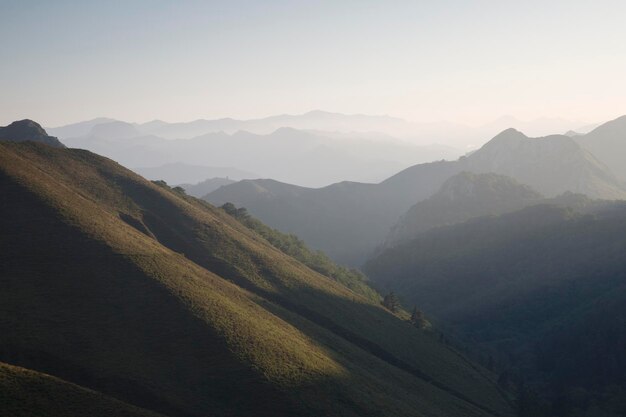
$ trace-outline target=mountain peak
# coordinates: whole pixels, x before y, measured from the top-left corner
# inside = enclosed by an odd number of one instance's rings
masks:
[[[30,119],[25,119],[23,120],[15,121],[5,127],[0,127],[0,140],[4,140],[18,142],[30,141],[43,143],[57,147],[65,147],[56,137],[49,136],[40,124]]]
[[[141,135],[135,126],[129,123],[121,121],[112,121],[95,125],[91,128],[90,135],[98,137],[102,137],[110,139],[124,139]]]
[[[28,136],[29,135],[47,135],[46,131],[45,131],[41,125],[34,121],[30,119],[22,119],[24,120],[15,121],[4,128],[11,132],[16,138],[16,139]]]
[[[432,198],[444,198],[451,201],[467,198],[475,198],[488,199],[495,195],[506,195],[523,196],[529,199],[539,199],[543,197],[530,187],[517,181],[510,177],[493,173],[475,173],[464,171],[445,181],[440,189]]]
[[[504,130],[498,134],[485,144],[475,153],[484,152],[488,152],[499,151],[503,149],[513,149],[519,146],[519,144],[529,139],[525,134],[513,128],[509,128]]]
[[[523,133],[516,129],[511,127],[504,130],[494,137],[492,140],[501,139],[522,138],[527,138],[527,136]]]
[[[522,208],[540,201],[543,197],[540,193],[510,177],[493,173],[475,173],[464,171],[447,179],[436,193],[429,198],[415,203],[392,229],[384,245],[390,247],[412,239],[421,233],[434,228],[463,222],[471,218],[489,215],[496,215]]]

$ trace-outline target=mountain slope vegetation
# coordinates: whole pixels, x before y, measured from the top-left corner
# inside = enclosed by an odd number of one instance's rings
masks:
[[[484,355],[491,355],[500,366],[501,380],[515,379],[522,388],[523,415],[534,416],[604,415],[617,416],[626,410],[624,402],[619,400],[626,391],[626,364],[623,353],[626,346],[626,263],[623,254],[626,249],[626,203],[588,202],[567,195],[565,199],[578,203],[574,206],[555,204],[539,204],[516,212],[474,219],[460,224],[430,230],[405,243],[386,250],[366,264],[365,270],[379,287],[394,291],[408,301],[421,306],[427,314],[454,330],[468,343],[475,346]]]
[[[468,416],[511,415],[511,407],[488,371],[473,364],[431,336],[392,315],[376,303],[314,271],[272,246],[267,240],[221,210],[150,182],[109,160],[86,151],[59,149],[32,143],[0,143],[0,186],[5,197],[0,205],[0,225],[5,239],[0,240],[1,319],[0,360],[43,372],[143,408],[171,416],[230,415],[278,416],[284,415],[373,416],[383,415]]]
[[[236,208],[233,204],[227,203],[221,207],[222,209],[242,223],[263,237],[275,247],[288,255],[293,257],[315,271],[336,281],[359,294],[374,302],[380,301],[381,297],[375,290],[368,285],[367,278],[359,271],[355,269],[350,269],[336,264],[331,260],[321,251],[313,251],[306,246],[297,236],[284,234],[265,225],[257,219],[249,215],[245,208]]]

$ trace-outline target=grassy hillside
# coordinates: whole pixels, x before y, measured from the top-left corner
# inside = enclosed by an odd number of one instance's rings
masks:
[[[266,239],[274,246],[286,254],[293,257],[315,271],[338,282],[375,303],[381,301],[381,296],[372,288],[368,285],[366,276],[356,269],[350,269],[336,264],[331,260],[321,251],[313,251],[307,247],[301,239],[294,235],[287,235],[269,227],[250,215],[245,208],[237,208],[233,205],[228,203],[220,207],[227,213]]]
[[[160,414],[140,409],[99,393],[42,373],[6,364],[0,362],[0,410],[3,416],[20,417],[78,417],[82,416],[101,417],[159,417]]]
[[[153,184],[111,161],[85,151],[57,149],[31,144],[0,144],[0,186],[5,197],[0,207],[0,227],[7,238],[0,240],[0,266],[2,319],[0,323],[0,360],[49,373],[132,404],[173,416],[222,415],[435,416],[510,415],[510,408],[488,371],[472,364],[425,333],[391,315],[377,304],[307,267],[272,246],[267,240],[219,209]]]
[[[504,379],[522,383],[529,392],[523,399],[527,407],[523,415],[536,416],[601,415],[616,416],[625,411],[624,402],[617,401],[626,391],[626,364],[623,353],[626,346],[626,261],[623,255],[626,248],[626,207],[625,203],[589,202],[567,195],[563,200],[575,203],[575,208],[553,205],[537,205],[514,213],[476,219],[457,225],[431,230],[404,244],[387,250],[369,262],[365,269],[375,283],[422,307],[426,313],[452,328],[486,357],[493,356]]]

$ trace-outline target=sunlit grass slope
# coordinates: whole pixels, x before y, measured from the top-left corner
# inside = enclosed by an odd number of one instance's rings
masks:
[[[0,207],[0,282],[4,291],[0,292],[0,360],[38,370],[104,393],[134,405],[173,416],[235,415],[284,416],[465,416],[510,415],[510,407],[489,374],[369,300],[294,260],[221,210],[152,183],[113,162],[86,151],[55,149],[43,145],[2,143],[0,147],[0,187],[3,197]]]

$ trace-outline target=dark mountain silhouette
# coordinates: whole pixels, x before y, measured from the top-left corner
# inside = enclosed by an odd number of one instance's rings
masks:
[[[440,416],[508,416],[512,411],[489,373],[423,331],[389,313],[381,305],[312,270],[287,255],[226,212],[161,184],[152,183],[110,160],[82,150],[52,148],[34,143],[0,143],[0,187],[5,198],[0,206],[0,273],[2,317],[0,324],[0,361],[42,372],[142,408],[172,416],[237,415],[274,416],[361,416],[365,415]]]
[[[495,215],[520,209],[543,200],[543,196],[530,188],[508,177],[496,174],[475,174],[467,172],[463,172],[448,179],[433,196],[414,205],[408,211],[393,228],[384,245],[392,246],[415,237],[417,234],[436,227],[459,223],[471,218],[490,214]]]
[[[386,250],[366,264],[365,270],[374,282],[387,291],[393,291],[410,303],[416,303],[438,323],[444,323],[459,334],[463,342],[473,346],[483,357],[492,356],[502,373],[501,381],[516,381],[522,391],[521,404],[525,415],[619,415],[624,411],[623,394],[626,390],[626,362],[623,354],[626,344],[626,265],[623,253],[626,248],[626,203],[594,201],[572,194],[516,212],[474,219],[460,224],[430,230],[405,243]]]
[[[586,149],[587,149],[609,167],[622,181],[626,181],[626,116],[623,116],[603,124],[593,130],[585,135],[576,136],[575,139]]]
[[[358,266],[386,238],[391,228],[412,205],[433,195],[447,179],[464,171],[479,173],[495,173],[508,176],[523,184],[527,185],[548,197],[552,197],[567,191],[586,194],[596,198],[626,198],[626,190],[606,167],[569,137],[560,135],[531,139],[512,128],[499,134],[477,151],[456,161],[442,161],[412,166],[378,184],[344,182],[317,189],[298,187],[269,180],[245,181],[220,188],[206,196],[207,201],[220,205],[228,202],[248,208],[252,214],[273,227],[288,233],[294,233],[315,248],[321,249],[340,262]]]
[[[64,148],[64,145],[55,137],[49,136],[43,128],[37,123],[31,120],[25,119],[20,121],[16,121],[5,127],[0,127],[0,141],[10,141],[15,142],[32,141],[46,144],[51,146]]]

